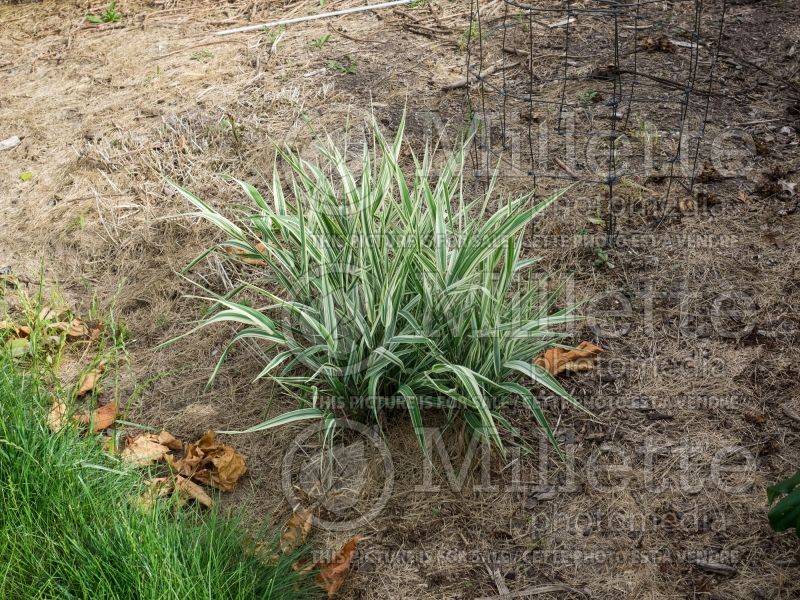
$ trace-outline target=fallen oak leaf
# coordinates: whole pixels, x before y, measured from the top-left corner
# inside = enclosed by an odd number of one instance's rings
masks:
[[[80,319],[76,318],[71,321],[68,328],[67,333],[68,337],[78,338],[85,337],[89,335],[89,330],[87,325]]]
[[[585,341],[579,344],[577,348],[570,350],[558,347],[550,348],[541,356],[534,360],[534,364],[544,368],[552,375],[557,375],[565,371],[575,372],[589,370],[593,369],[597,355],[602,352],[602,348]]]
[[[303,544],[311,530],[312,526],[312,513],[298,506],[295,510],[285,526],[280,541],[280,547],[282,552],[286,554],[291,553]]]
[[[79,423],[84,425],[88,425],[92,424],[92,431],[97,432],[110,427],[116,420],[119,414],[119,409],[117,401],[113,401],[100,407],[88,414],[83,414],[75,415],[71,418]]]
[[[79,389],[77,393],[78,397],[84,396],[95,388],[105,369],[105,365],[102,361],[93,369],[82,376],[80,382]]]
[[[320,562],[315,566],[319,569],[319,573],[316,578],[318,585],[327,591],[329,599],[335,595],[344,583],[350,571],[352,561],[355,555],[358,543],[364,539],[362,536],[357,535],[346,542],[333,558],[330,562]]]

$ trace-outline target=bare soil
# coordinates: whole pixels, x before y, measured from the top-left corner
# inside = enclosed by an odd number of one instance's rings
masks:
[[[507,459],[491,457],[487,490],[478,460],[470,464],[463,490],[451,490],[442,471],[434,475],[437,493],[425,488],[425,466],[405,417],[388,415],[387,442],[395,465],[394,491],[385,508],[361,533],[368,536],[342,598],[479,598],[526,590],[543,598],[800,598],[798,539],[770,532],[764,488],[800,467],[800,421],[800,371],[796,357],[800,329],[798,208],[800,175],[800,13],[795,2],[767,0],[727,3],[726,51],[709,126],[709,138],[733,125],[752,136],[757,151],[746,173],[730,177],[708,172],[692,195],[681,187],[666,216],[653,208],[668,184],[662,178],[631,176],[617,187],[619,243],[598,260],[607,224],[598,224],[608,203],[605,185],[579,181],[536,227],[526,251],[542,257],[541,270],[568,285],[592,320],[575,329],[576,341],[589,338],[606,349],[596,370],[564,377],[564,382],[597,416],[591,417],[542,398],[571,459],[565,463],[546,450]],[[469,3],[432,0],[421,8],[385,11],[224,38],[211,35],[217,29],[320,11],[319,1],[121,1],[121,22],[90,26],[84,16],[104,11],[99,4],[71,0],[0,5],[0,140],[18,134],[23,143],[0,154],[0,263],[33,288],[42,272],[48,288],[58,286],[72,303],[87,310],[93,299],[127,326],[132,336],[123,386],[131,400],[127,417],[193,439],[206,430],[240,429],[293,407],[269,382],[251,383],[261,367],[261,349],[238,347],[210,390],[205,382],[232,333],[230,328],[211,329],[156,352],[155,345],[187,331],[205,306],[178,272],[217,238],[207,225],[181,215],[189,209],[165,181],[174,180],[218,207],[243,202],[225,173],[267,188],[273,168],[275,141],[311,153],[312,142],[326,132],[340,138],[349,122],[359,127],[372,112],[390,132],[407,109],[410,144],[423,145],[433,113],[449,123],[451,134],[466,121],[465,89],[441,89],[464,75],[464,33],[469,26]],[[223,502],[246,511],[253,522],[284,522],[291,510],[281,490],[281,461],[300,425],[230,439],[248,458],[249,475]],[[602,67],[590,48],[609,31],[582,28],[578,18],[575,69]],[[195,278],[216,292],[230,289],[230,274],[218,258],[201,264]],[[646,120],[666,129],[657,107],[634,107],[630,138]],[[567,92],[578,119],[591,118],[577,97],[595,88],[574,81]],[[318,544],[334,549],[352,533],[315,532]],[[520,410],[513,420],[531,440],[539,439],[531,419]],[[525,176],[501,180],[501,190],[512,192],[532,187]],[[481,2],[483,19],[502,16],[503,2]],[[453,464],[462,464],[457,432],[447,432]],[[564,186],[564,179],[540,177],[541,194]],[[690,2],[665,3],[678,19],[687,18]],[[543,98],[558,99],[562,86],[557,81],[541,90]],[[664,135],[657,150],[669,157],[676,141]],[[543,33],[538,50],[547,55],[550,41]],[[501,59],[487,42],[487,62]],[[356,4],[327,2],[324,10]],[[586,243],[552,243],[563,236]]]

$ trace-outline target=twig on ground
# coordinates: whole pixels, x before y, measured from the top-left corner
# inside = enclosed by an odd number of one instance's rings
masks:
[[[336,11],[279,20],[256,25],[250,25],[216,32],[215,35],[220,36],[224,36],[233,34],[267,29],[314,20],[330,18],[357,13],[388,8],[395,6],[399,6],[411,3],[414,0],[392,0],[394,1],[371,5],[353,7]]]
[[[519,61],[518,62],[510,63],[505,65],[497,64],[492,65],[479,73],[474,79],[481,80],[491,75],[499,70],[512,68],[521,64]],[[469,77],[465,77],[445,85],[441,88],[446,91],[457,89],[468,86],[469,81]]]
[[[558,157],[554,157],[554,160],[559,167],[572,177],[578,181],[582,178],[576,173],[565,163]]]

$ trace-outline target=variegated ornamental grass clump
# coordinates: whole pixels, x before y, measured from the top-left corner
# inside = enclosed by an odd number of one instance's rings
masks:
[[[248,266],[237,273],[244,280],[237,293],[210,299],[218,309],[197,327],[228,321],[243,325],[230,344],[251,337],[273,349],[259,377],[269,377],[296,394],[305,407],[250,429],[255,430],[303,418],[324,417],[333,425],[333,415],[319,399],[331,397],[350,409],[347,416],[380,421],[380,413],[390,407],[407,410],[424,449],[423,416],[426,409],[443,409],[450,418],[458,418],[502,449],[501,430],[515,431],[501,409],[511,401],[523,402],[554,445],[555,439],[532,388],[544,387],[578,406],[565,389],[545,370],[531,361],[562,338],[550,328],[574,320],[573,308],[553,311],[553,297],[542,298],[528,273],[534,261],[521,258],[524,229],[561,194],[536,203],[531,196],[495,201],[492,190],[471,202],[463,197],[463,151],[452,154],[435,177],[431,152],[414,159],[414,176],[407,177],[398,163],[404,136],[402,124],[394,140],[386,140],[374,126],[371,145],[365,143],[358,176],[332,143],[322,150],[322,160],[313,164],[288,151],[279,153],[292,175],[284,182],[276,169],[268,199],[247,183],[239,182],[253,206],[231,220],[188,191],[177,187],[200,215],[221,230],[227,239],[219,244],[225,255]],[[262,298],[262,306],[255,306],[252,297]]]

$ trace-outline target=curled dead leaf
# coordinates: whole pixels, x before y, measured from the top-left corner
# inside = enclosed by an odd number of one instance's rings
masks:
[[[316,580],[318,584],[327,591],[329,598],[334,596],[343,585],[350,571],[352,561],[355,555],[358,543],[363,540],[363,537],[357,535],[346,542],[333,558],[330,562],[319,562],[316,566],[320,570]]]
[[[82,320],[77,318],[68,323],[63,321],[47,324],[46,329],[60,331],[66,333],[67,336],[73,338],[79,338],[88,336],[89,332],[88,328]]]
[[[91,330],[89,333],[89,338],[91,341],[95,341],[99,340],[103,330],[103,323],[97,323]]]
[[[77,394],[78,397],[84,396],[95,388],[101,377],[105,369],[105,364],[101,362],[93,369],[82,376]]]
[[[187,444],[183,458],[176,459],[171,454],[166,457],[168,466],[176,473],[188,477],[193,477],[199,469],[204,457],[202,451],[198,448],[196,444]]]
[[[68,412],[66,404],[60,400],[54,400],[47,417],[47,422],[49,429],[55,433],[61,430],[67,422],[67,412]]]
[[[209,431],[195,443],[186,444],[184,456],[178,460],[167,456],[167,461],[171,468],[178,474],[215,487],[228,492],[233,490],[237,482],[246,471],[246,465],[244,457],[233,448],[218,441],[214,433]]]
[[[175,487],[173,480],[168,477],[160,477],[151,479],[146,482],[147,488],[145,492],[139,497],[138,501],[141,506],[145,508],[151,508],[159,498],[165,497],[172,493]]]
[[[187,498],[195,500],[204,507],[209,508],[213,505],[213,500],[201,487],[192,481],[177,474],[176,479],[176,487],[181,495]]]
[[[164,430],[158,433],[156,437],[156,441],[172,450],[181,450],[183,447],[183,443],[168,432]]]
[[[287,522],[280,539],[280,548],[283,553],[290,553],[299,547],[305,542],[312,527],[312,513],[298,506],[293,514]]]
[[[224,446],[221,454],[217,453],[210,460],[212,467],[200,470],[196,472],[194,478],[203,483],[211,485],[224,491],[229,492],[233,490],[241,476],[246,472],[246,465],[243,457],[231,447]]]
[[[571,350],[555,347],[548,350],[534,361],[535,364],[546,369],[551,375],[557,375],[565,371],[576,372],[590,370],[594,368],[596,358],[603,349],[586,341],[579,343],[577,348]]]
[[[145,466],[163,460],[170,450],[168,447],[159,443],[153,434],[144,434],[137,437],[127,444],[125,448],[122,452],[122,459],[134,465]]]
[[[6,331],[10,330],[16,335],[18,328],[16,324],[10,321],[6,320],[0,320],[0,331]]]
[[[105,405],[99,407],[90,413],[84,414],[74,415],[73,419],[83,425],[92,425],[92,431],[97,432],[110,427],[115,421],[119,414],[119,409],[117,401],[113,401]]]
[[[38,316],[38,321],[51,321],[56,320],[63,314],[68,311],[67,307],[62,306],[58,307],[46,306],[42,308]]]
[[[108,436],[103,436],[103,450],[111,454],[116,454],[119,449],[119,440],[117,435],[112,435]]]
[[[226,246],[224,251],[229,255],[237,257],[239,261],[245,264],[256,266],[265,266],[267,262],[262,259],[245,255],[252,254],[240,248],[236,247]],[[263,242],[258,242],[255,246],[256,251],[262,255],[266,250],[266,247]]]

